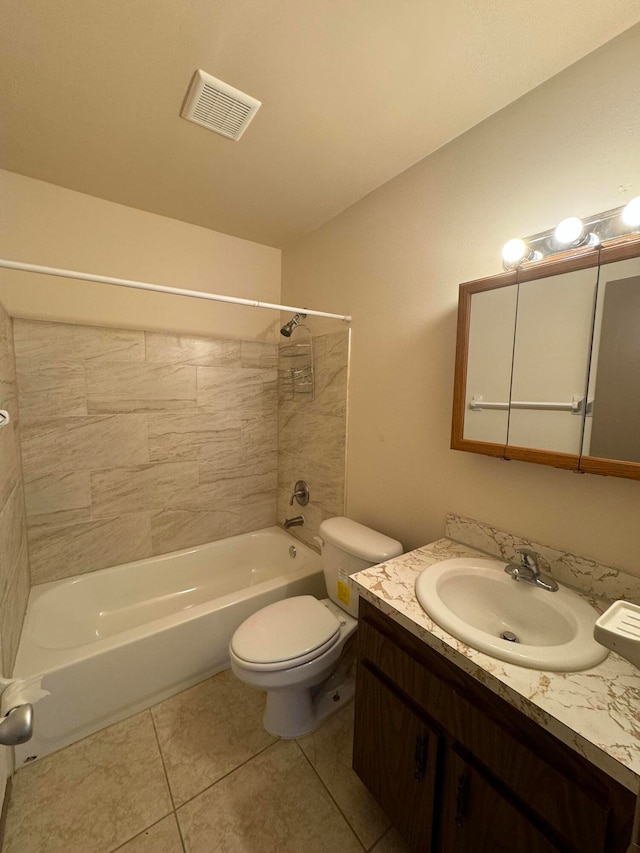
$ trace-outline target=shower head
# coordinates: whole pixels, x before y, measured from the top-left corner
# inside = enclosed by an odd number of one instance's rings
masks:
[[[294,328],[299,324],[301,320],[306,318],[307,315],[303,313],[299,313],[294,315],[294,317],[285,324],[280,330],[281,335],[286,337],[290,337]]]

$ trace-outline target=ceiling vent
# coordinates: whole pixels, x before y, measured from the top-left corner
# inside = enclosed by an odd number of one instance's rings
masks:
[[[184,118],[231,139],[239,140],[261,105],[261,102],[221,81],[201,70],[197,70],[191,83],[181,115]]]

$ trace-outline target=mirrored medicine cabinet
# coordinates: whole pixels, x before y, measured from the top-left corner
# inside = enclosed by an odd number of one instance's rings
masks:
[[[460,285],[452,434],[452,448],[586,472],[640,479],[640,240],[635,239],[557,260],[529,264],[518,270]]]

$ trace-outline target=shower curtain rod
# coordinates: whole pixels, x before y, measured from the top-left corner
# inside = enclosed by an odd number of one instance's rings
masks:
[[[242,298],[209,293],[193,290],[187,290],[132,280],[123,279],[26,263],[4,259],[0,259],[0,267],[8,269],[114,285],[136,289],[165,293],[253,307],[306,314],[306,315],[341,320],[349,323],[352,319],[351,315],[345,315],[312,310]]]

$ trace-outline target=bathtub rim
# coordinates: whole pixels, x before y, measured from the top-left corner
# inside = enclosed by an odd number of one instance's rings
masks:
[[[105,568],[33,586],[30,590],[16,661],[12,675],[12,679],[23,679],[46,675],[65,665],[98,656],[112,649],[126,645],[143,636],[152,636],[179,624],[203,617],[211,612],[224,609],[254,596],[272,591],[282,585],[283,581],[293,583],[322,571],[321,557],[313,548],[291,536],[278,525],[264,528],[163,554]],[[134,567],[141,563],[178,557],[220,542],[230,542],[259,533],[270,533],[287,540],[297,548],[306,549],[312,557],[311,563],[291,572],[284,572],[252,586],[245,586],[219,597],[194,605],[103,638],[76,646],[60,649],[52,649],[40,645],[25,634],[28,627],[26,622],[31,606],[51,589],[70,584],[98,574],[103,576],[116,569]],[[34,665],[33,657],[40,657],[44,665]],[[26,655],[27,661],[25,666],[23,660]]]

